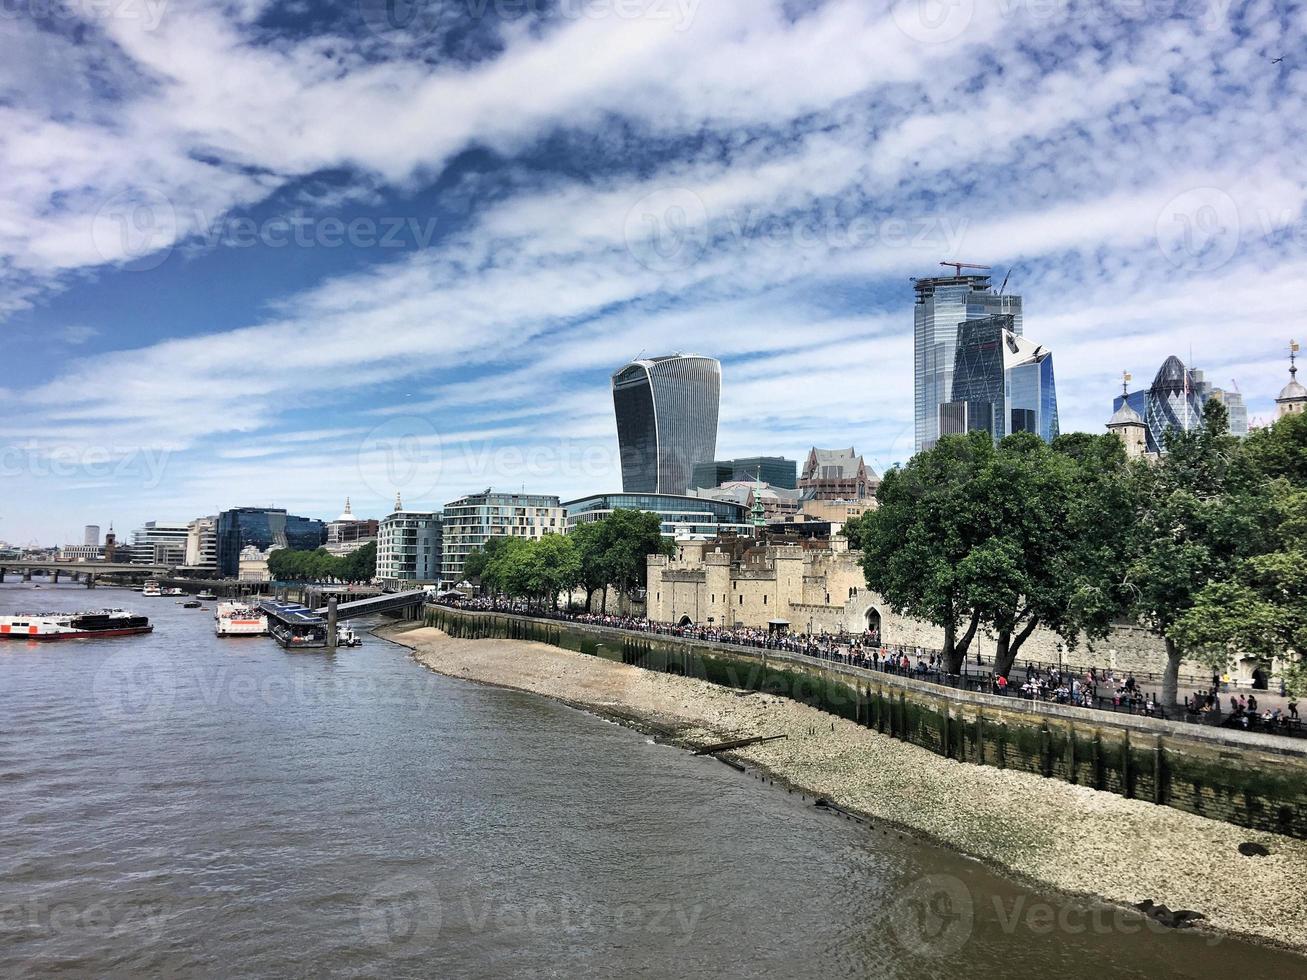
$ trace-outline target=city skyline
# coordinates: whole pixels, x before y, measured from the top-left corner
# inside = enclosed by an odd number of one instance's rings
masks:
[[[717,455],[802,455],[810,446],[858,444],[879,473],[913,452],[911,276],[936,276],[941,260],[983,263],[1025,301],[1026,331],[1057,352],[1061,429],[1101,432],[1123,368],[1141,373],[1179,351],[1220,388],[1237,379],[1252,418],[1270,419],[1285,376],[1281,337],[1299,333],[1296,285],[1305,271],[1300,73],[1270,57],[1303,27],[1297,15],[1129,18],[991,11],[951,37],[929,37],[885,8],[833,1],[804,9],[691,5],[684,18],[613,24],[529,11],[516,23],[440,21],[431,31],[443,57],[427,62],[356,16],[323,21],[253,3],[236,12],[203,2],[147,25],[105,15],[71,27],[13,19],[4,37],[6,108],[24,151],[6,142],[0,176],[8,209],[0,249],[0,324],[14,372],[6,375],[0,539],[76,543],[88,521],[119,530],[266,503],[325,518],[350,494],[359,513],[382,517],[396,491],[429,508],[487,485],[576,497],[621,485],[607,374],[642,351],[701,349],[721,359],[726,377]],[[565,92],[538,77],[540,63],[586,65]],[[615,65],[587,60],[601,32]],[[1056,35],[1062,68],[1037,56]]]

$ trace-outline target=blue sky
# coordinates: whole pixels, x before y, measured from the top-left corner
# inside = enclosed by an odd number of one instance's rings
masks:
[[[489,486],[576,495],[620,486],[608,376],[630,356],[686,349],[722,358],[724,384],[719,453],[728,456],[856,445],[880,471],[911,454],[911,282],[948,258],[988,264],[1025,298],[1025,333],[1054,349],[1063,429],[1101,430],[1123,369],[1145,383],[1170,352],[1190,360],[1219,385],[1236,380],[1255,416],[1269,417],[1289,338],[1302,333],[1307,261],[1303,56],[1307,14],[1301,4],[1148,0],[913,0],[904,3],[689,0],[353,0],[336,4],[151,0],[6,5],[0,20],[0,398],[0,540],[79,542],[81,525],[187,519],[228,506],[270,503],[330,518],[349,495],[358,514],[381,516],[398,490],[413,509]]]

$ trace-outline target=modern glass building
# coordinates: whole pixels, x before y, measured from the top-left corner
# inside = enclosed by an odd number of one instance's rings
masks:
[[[442,580],[451,587],[462,581],[464,562],[471,552],[481,548],[490,537],[505,536],[537,539],[548,533],[563,533],[565,521],[557,495],[510,493],[497,493],[488,489],[480,493],[469,495],[447,503],[443,510]]]
[[[1001,295],[993,291],[988,275],[959,275],[917,279],[915,283],[916,302],[914,308],[914,414],[916,451],[930,448],[939,436],[939,406],[952,400],[953,382],[959,327],[964,321],[1000,314],[1009,315],[1012,319],[1010,330],[1017,336],[1022,335],[1022,298],[1015,295]]]
[[[975,431],[987,431],[996,443],[1010,433],[1031,431],[1049,443],[1060,434],[1052,354],[1045,348],[1016,334],[1013,329],[1014,317],[1010,315],[995,315],[966,321],[960,325],[952,383],[952,398],[939,406],[937,434],[944,435]]]
[[[223,511],[218,516],[216,537],[217,569],[224,578],[238,577],[241,550],[248,546],[252,546],[263,552],[273,549],[314,550],[326,543],[326,524],[320,520],[289,515],[285,509],[242,507]]]
[[[580,524],[604,519],[617,509],[645,511],[659,515],[663,535],[678,540],[712,540],[722,534],[750,535],[755,532],[748,505],[732,501],[667,494],[643,493],[614,493],[593,495],[562,503],[568,532]]]
[[[1203,401],[1198,390],[1210,391],[1200,376],[1196,378],[1175,355],[1171,355],[1165,360],[1155,376],[1152,385],[1147,389],[1116,396],[1113,403],[1114,411],[1124,402],[1143,418],[1147,429],[1147,449],[1149,453],[1163,453],[1165,449],[1164,437],[1167,430],[1192,431],[1201,427],[1203,420]]]
[[[720,362],[712,358],[689,353],[634,360],[611,376],[624,492],[633,493],[658,493],[683,494],[690,485],[695,464],[714,460],[719,411],[721,380]]]
[[[756,456],[729,460],[717,460],[698,463],[693,468],[690,486],[697,488],[711,488],[734,482],[759,481],[774,487],[793,489],[797,488],[798,468],[797,461],[782,457]]]

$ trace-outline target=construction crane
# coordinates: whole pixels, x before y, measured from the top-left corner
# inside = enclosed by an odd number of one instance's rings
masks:
[[[969,263],[943,261],[939,263],[942,266],[950,266],[955,268],[955,276],[961,277],[961,268],[970,268],[980,270],[989,270],[991,266]]]
[[[998,292],[998,296],[1003,296],[1007,285],[1014,267],[1009,267]]]

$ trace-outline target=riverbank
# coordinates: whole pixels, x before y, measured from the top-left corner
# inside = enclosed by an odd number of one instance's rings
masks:
[[[395,627],[379,631],[382,636],[412,649],[415,660],[441,674],[536,693],[659,732],[690,748],[737,738],[785,734],[787,738],[737,750],[733,757],[809,794],[822,796],[851,811],[913,831],[1043,887],[1129,906],[1145,900],[1204,913],[1207,927],[1307,953],[1307,842],[1253,831],[1168,808],[1018,772],[961,764],[779,696],[739,692],[692,678],[656,673],[539,643],[499,640],[457,640],[431,628]],[[1247,840],[1267,846],[1269,856],[1245,858],[1236,848]]]

